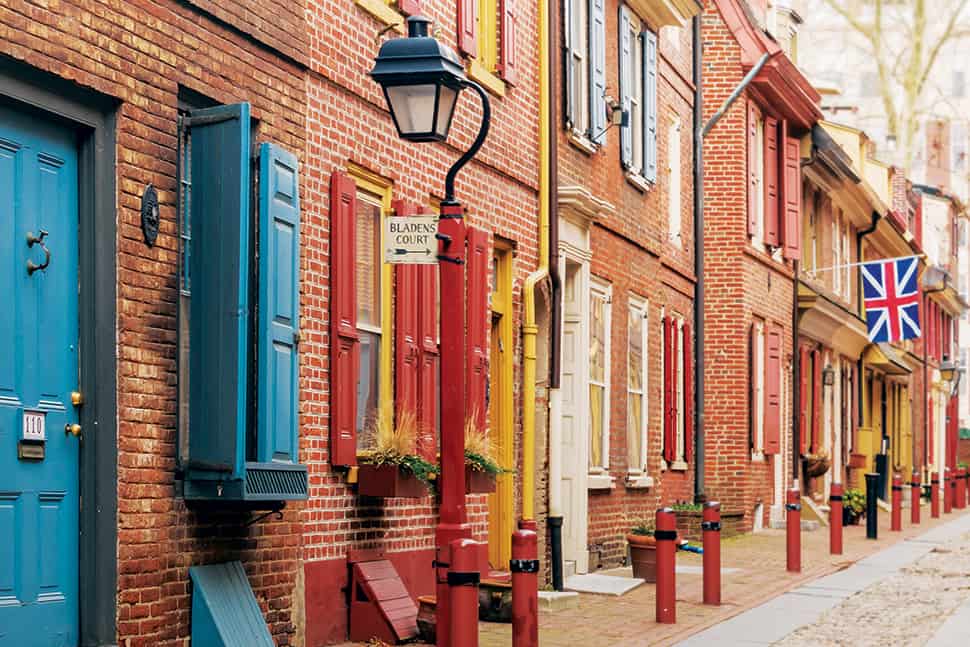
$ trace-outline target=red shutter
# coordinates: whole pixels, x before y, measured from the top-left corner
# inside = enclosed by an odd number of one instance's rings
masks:
[[[488,294],[488,279],[489,257],[488,232],[469,226],[467,230],[467,332],[466,349],[467,355],[465,364],[466,376],[466,410],[469,416],[473,416],[479,429],[485,429],[486,411],[486,392],[488,377],[488,335],[489,331]]]
[[[398,7],[402,13],[409,16],[421,14],[422,10],[421,0],[397,0]]]
[[[418,400],[419,343],[418,334],[418,271],[421,266],[406,264],[395,265],[395,368],[395,401],[398,425],[407,414],[413,417],[412,422],[417,422]],[[411,216],[417,212],[416,205],[404,200],[395,200],[392,206],[396,216]]]
[[[783,253],[785,258],[796,260],[801,259],[801,208],[802,196],[800,143],[798,139],[786,136],[781,140],[784,144],[784,176],[782,184],[782,215],[784,240],[783,245]],[[787,133],[787,122],[782,121],[782,132]]]
[[[418,321],[420,357],[418,396],[418,417],[419,433],[418,450],[420,455],[434,462],[437,448],[438,405],[439,395],[438,381],[439,367],[438,323],[437,305],[438,295],[438,265],[419,265],[418,270]]]
[[[802,256],[802,164],[801,143],[794,137],[786,137],[782,140],[785,145],[784,179],[782,186],[783,223],[785,240],[783,253],[786,259],[799,260]],[[784,120],[782,126],[782,132],[787,131]]]
[[[764,236],[766,244],[775,247],[779,246],[781,238],[779,228],[781,220],[779,216],[779,169],[783,163],[778,144],[778,119],[766,116],[764,124]]]
[[[756,388],[756,369],[757,329],[756,325],[753,321],[749,327],[748,352],[748,365],[749,383],[748,387],[749,403],[749,446],[752,451],[756,450],[755,442],[757,425]]]
[[[766,327],[767,331],[765,349],[765,410],[764,433],[765,440],[764,453],[769,454],[780,454],[781,416],[781,365],[783,334],[781,326],[773,324]]]
[[[673,463],[675,454],[674,431],[676,425],[674,395],[674,341],[672,319],[666,315],[663,319],[663,340],[664,400],[663,446],[663,457],[668,466]]]
[[[800,417],[799,421],[800,453],[804,454],[807,453],[808,439],[808,434],[807,413],[809,409],[808,392],[809,379],[808,381],[810,355],[808,349],[803,346],[800,350],[800,373],[799,377],[800,383]]]
[[[457,0],[458,4],[457,9],[457,19],[458,41],[459,48],[461,52],[473,57],[477,56],[477,22],[478,0]]]
[[[518,67],[516,43],[516,39],[518,28],[518,21],[517,0],[500,0],[501,23],[500,27],[501,33],[501,48],[499,66],[499,71],[503,79],[512,86],[518,82]]]
[[[684,445],[685,451],[684,458],[687,463],[692,462],[693,454],[692,440],[693,434],[693,376],[691,336],[691,326],[685,321],[682,332],[683,380],[684,434]]]
[[[357,328],[357,301],[355,275],[356,212],[356,187],[352,178],[336,170],[331,177],[330,198],[331,255],[330,264],[331,277],[330,292],[331,320],[330,377],[330,461],[332,465],[356,465],[357,386],[359,377],[360,349]]]
[[[757,134],[758,112],[754,103],[749,101],[747,115],[747,178],[748,182],[747,199],[747,232],[749,236],[754,236],[757,228],[757,193],[759,189],[757,179],[758,175],[757,160]]]
[[[817,454],[821,449],[821,428],[822,408],[821,404],[822,400],[821,396],[822,388],[822,355],[820,350],[817,349],[812,352],[813,374],[812,405],[812,434],[810,451]]]

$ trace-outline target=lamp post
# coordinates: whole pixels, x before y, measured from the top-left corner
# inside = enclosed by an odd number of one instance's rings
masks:
[[[441,142],[447,139],[459,95],[462,89],[469,88],[477,92],[482,104],[482,120],[478,134],[472,145],[450,168],[445,179],[445,199],[441,202],[439,226],[439,285],[443,316],[440,323],[441,363],[440,391],[441,421],[441,465],[440,482],[441,502],[436,537],[436,630],[438,647],[446,647],[451,644],[448,569],[451,542],[471,538],[465,507],[464,428],[466,415],[464,362],[465,356],[465,289],[466,229],[463,219],[463,207],[455,197],[454,186],[457,173],[475,156],[487,137],[490,121],[490,105],[485,90],[465,77],[462,64],[455,52],[429,35],[430,21],[421,15],[407,18],[408,37],[389,40],[382,44],[370,76],[382,87],[395,126],[403,139],[414,142]],[[476,604],[474,634],[477,645],[477,608]]]

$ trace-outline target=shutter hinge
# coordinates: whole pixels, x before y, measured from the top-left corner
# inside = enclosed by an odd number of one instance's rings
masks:
[[[183,128],[190,128],[194,126],[205,125],[209,125],[237,119],[239,118],[239,114],[214,114],[210,115],[194,116],[182,117]]]
[[[301,334],[299,330],[295,330],[293,333],[293,341],[294,345],[298,345],[300,343],[301,339]]]

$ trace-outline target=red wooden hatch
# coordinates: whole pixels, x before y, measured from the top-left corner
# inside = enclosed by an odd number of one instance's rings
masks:
[[[392,563],[385,558],[382,551],[351,551],[348,561],[352,564],[349,640],[364,642],[375,638],[393,644],[413,638],[418,635],[417,621],[418,607],[410,595]]]

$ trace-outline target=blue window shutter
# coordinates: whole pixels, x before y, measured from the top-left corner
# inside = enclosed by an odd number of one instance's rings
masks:
[[[263,143],[260,148],[259,215],[259,279],[257,393],[257,460],[264,462],[277,461],[298,462],[298,364],[300,223],[298,162],[296,156],[273,144]]]
[[[620,6],[618,23],[619,27],[619,88],[622,108],[628,115],[632,113],[633,69],[630,14],[624,6]],[[630,169],[633,163],[633,151],[632,124],[620,127],[621,153],[621,163],[624,169]]]
[[[192,145],[191,174],[193,181],[191,200],[191,228],[194,237],[190,268],[192,283],[190,328],[189,443],[189,468],[231,474],[232,478],[243,478],[246,445],[249,350],[250,201],[250,109],[247,102],[192,111],[187,120]]]
[[[651,182],[656,182],[657,176],[657,128],[658,116],[657,93],[657,36],[653,32],[643,31],[644,43],[643,52],[644,60],[643,69],[644,101],[645,105],[643,112],[645,122],[643,129],[644,142],[643,146],[644,166],[644,178]]]
[[[591,81],[590,94],[590,137],[596,144],[602,144],[605,140],[606,118],[606,112],[604,99],[606,87],[605,42],[606,38],[605,29],[605,0],[591,0],[589,25],[590,33],[590,77]]]

